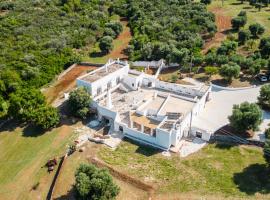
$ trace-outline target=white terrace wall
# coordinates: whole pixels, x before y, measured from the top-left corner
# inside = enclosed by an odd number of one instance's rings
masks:
[[[137,139],[137,140],[148,144],[152,144],[154,146],[160,147],[163,149],[169,149],[171,145],[171,133],[166,132],[160,129],[156,129],[156,137],[146,134],[131,128],[127,127],[123,127],[123,131],[125,135],[130,136],[133,138]]]
[[[198,92],[197,91],[196,89],[188,88],[189,87],[184,87],[178,84],[175,84],[161,81],[157,80],[155,82],[155,87],[161,89],[167,90],[173,92],[189,95],[194,96],[196,96]]]
[[[125,74],[126,75],[128,72],[129,67],[128,65],[112,73],[96,81],[91,84],[92,92],[92,96],[96,96],[98,88],[101,88],[101,93],[105,92],[107,89],[107,85],[110,81],[111,83],[111,87],[113,87],[117,85],[117,78],[119,78],[121,80]]]

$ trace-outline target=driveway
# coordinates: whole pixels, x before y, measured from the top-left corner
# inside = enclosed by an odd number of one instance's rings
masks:
[[[195,126],[209,131],[214,132],[223,126],[229,123],[228,117],[232,112],[232,108],[234,104],[239,104],[245,101],[252,102],[252,103],[256,102],[260,91],[260,87],[251,88],[247,89],[235,90],[226,90],[217,88],[214,86],[212,87],[211,100],[207,102],[205,108],[193,122],[193,126]],[[253,139],[260,140],[264,141],[264,135],[263,133],[265,129],[270,122],[270,112],[263,112],[263,118],[264,118],[263,122],[260,126],[260,130],[256,132],[256,133]]]

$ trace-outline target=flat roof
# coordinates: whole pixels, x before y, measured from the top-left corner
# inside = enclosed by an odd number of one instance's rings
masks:
[[[134,113],[131,115],[131,119],[132,121],[145,126],[146,127],[148,127],[152,129],[158,128],[157,127],[160,123],[161,122],[148,118],[150,117],[143,116],[136,113]]]
[[[115,64],[110,64],[106,66],[106,65],[100,68],[89,73],[80,79],[87,82],[93,82],[99,80],[99,79],[108,75],[111,73],[112,73],[122,68],[123,66],[124,65],[113,63]]]
[[[142,110],[147,109],[147,110],[151,109],[149,110],[154,110],[158,111],[166,99],[167,98],[158,95],[158,96],[144,106],[143,106]]]
[[[161,116],[162,115],[166,115],[168,112],[177,113],[182,113],[184,115],[191,111],[195,103],[191,101],[187,100],[186,100],[172,96],[171,95],[163,107],[160,111]]]

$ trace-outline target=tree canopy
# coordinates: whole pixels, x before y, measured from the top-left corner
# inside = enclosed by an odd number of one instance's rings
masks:
[[[262,112],[258,105],[254,103],[251,103],[245,102],[239,105],[234,105],[233,108],[232,115],[228,117],[231,125],[234,129],[236,131],[242,133],[240,132],[244,132],[248,130],[256,130],[261,123],[262,121]]]
[[[111,10],[119,14],[128,18],[130,27],[133,34],[133,38],[131,41],[129,51],[131,60],[136,60],[140,59],[147,60],[155,60],[164,59],[170,62],[176,62],[181,64],[185,63],[188,58],[186,52],[190,58],[192,52],[195,52],[197,48],[201,49],[204,42],[201,36],[203,34],[212,36],[216,31],[216,27],[214,21],[214,15],[207,11],[205,4],[189,1],[172,1],[162,0],[158,1],[152,0],[143,0],[139,1],[135,0],[130,0],[128,1],[121,1],[112,5]]]
[[[68,104],[72,114],[75,116],[82,118],[86,118],[89,112],[90,102],[91,104],[91,98],[89,94],[85,88],[81,87],[80,87],[70,93],[68,101]]]
[[[260,93],[258,97],[258,103],[264,108],[270,109],[270,84],[265,84],[267,85],[263,85],[260,89]]]
[[[221,69],[219,71],[220,75],[225,78],[228,82],[231,82],[232,80],[232,78],[237,78],[239,76],[240,70],[240,66],[234,63],[230,63],[222,65]]]
[[[120,190],[120,188],[115,184],[114,183],[112,178],[108,171],[105,169],[99,169],[94,166],[95,165],[89,164],[81,164],[77,170],[76,169],[75,178],[75,187],[78,194],[81,199],[101,200],[113,200],[118,194]]]

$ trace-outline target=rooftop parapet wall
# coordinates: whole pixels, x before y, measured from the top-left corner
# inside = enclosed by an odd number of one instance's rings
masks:
[[[128,62],[124,61],[120,61],[119,59],[117,60],[110,60],[103,66],[82,76],[81,76],[77,79],[82,80],[88,82],[94,82],[120,69],[128,66],[129,69],[129,65]]]

